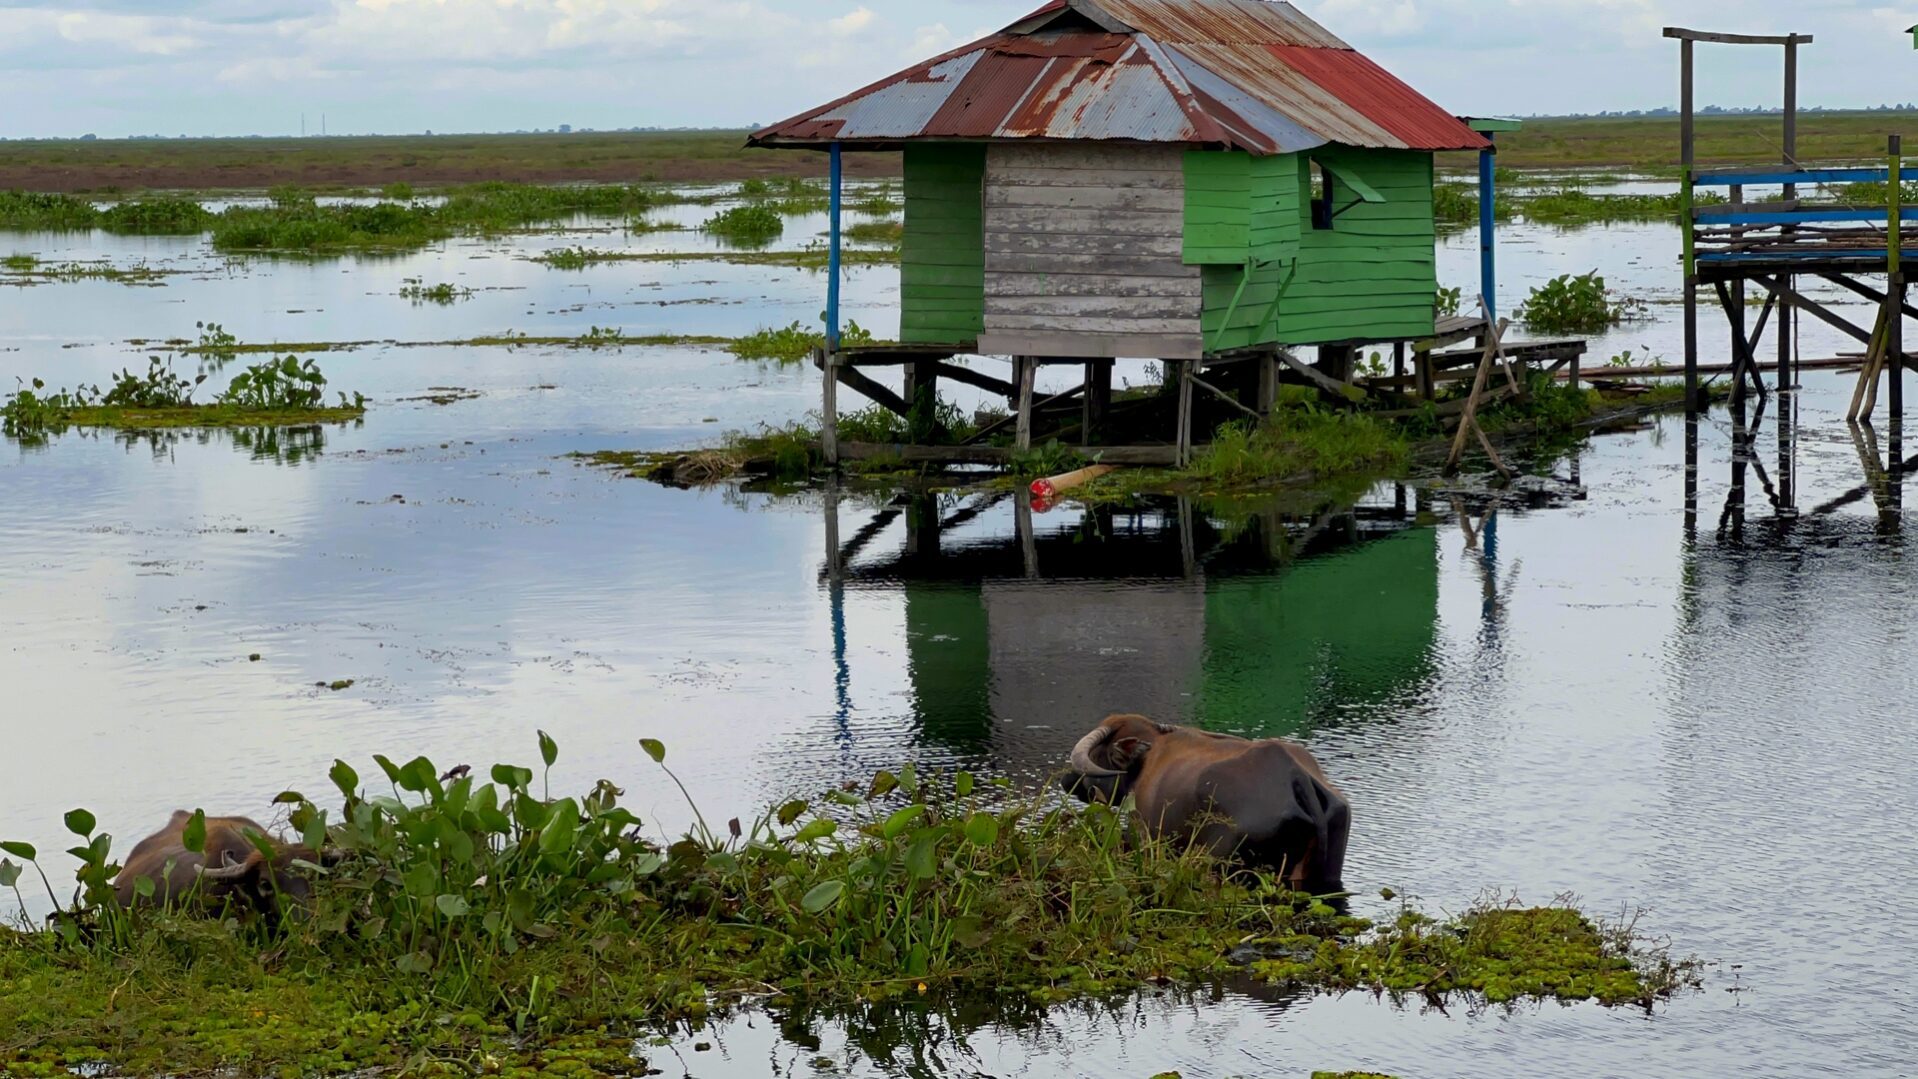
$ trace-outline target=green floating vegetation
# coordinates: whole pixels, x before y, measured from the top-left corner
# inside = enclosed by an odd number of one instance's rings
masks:
[[[700,231],[740,246],[761,247],[779,238],[784,233],[784,221],[779,211],[761,202],[726,208],[710,217],[700,226]]]
[[[1562,275],[1531,291],[1517,309],[1516,315],[1526,328],[1535,332],[1588,334],[1601,333],[1636,315],[1643,305],[1619,298],[1608,288],[1605,278],[1595,270],[1583,275]]]
[[[194,234],[206,231],[215,216],[195,201],[174,197],[153,197],[115,203],[103,208],[89,200],[70,195],[0,189],[0,228],[23,231],[73,231],[99,228],[122,234]]]
[[[31,444],[74,427],[141,429],[180,427],[264,427],[348,421],[365,414],[364,396],[339,394],[336,406],[325,404],[326,380],[313,361],[289,356],[257,364],[238,374],[212,403],[195,403],[191,396],[208,375],[202,374],[190,380],[173,372],[170,364],[154,355],[144,376],[123,370],[105,392],[96,385],[47,393],[45,383],[37,378],[0,403],[0,433]]]
[[[1635,221],[1678,221],[1684,206],[1681,193],[1662,194],[1593,194],[1574,187],[1563,188],[1522,197],[1517,200],[1518,209],[1529,221],[1558,225],[1592,224]],[[1704,205],[1725,202],[1724,197],[1712,192],[1695,192],[1695,205]]]
[[[897,246],[903,242],[904,232],[904,223],[898,220],[854,223],[845,229],[846,238],[855,242]]]
[[[1017,793],[1007,780],[883,770],[862,787],[785,801],[749,821],[699,822],[678,841],[652,842],[610,781],[557,800],[542,793],[560,747],[542,732],[539,767],[500,764],[483,773],[376,756],[377,788],[341,760],[328,773],[341,799],[329,809],[295,790],[279,795],[314,883],[311,906],[262,915],[190,892],[168,909],[119,907],[111,840],[84,809],[68,813],[80,898],[41,931],[0,932],[0,1071],[38,1075],[77,1065],[120,1073],[340,1074],[407,1062],[436,1075],[488,1073],[537,1053],[587,1053],[568,1069],[593,1074],[634,1071],[631,1043],[614,1037],[748,995],[852,1004],[932,992],[1012,995],[1043,1003],[1105,995],[1159,979],[1187,983],[1240,968],[1275,984],[1325,991],[1360,989],[1425,1000],[1466,992],[1494,1002],[1547,997],[1647,1006],[1695,982],[1691,968],[1622,927],[1597,926],[1571,908],[1486,903],[1444,922],[1407,909],[1376,925],[1245,869],[1227,874],[1205,855],[1130,836],[1124,813],[1103,807],[1063,807],[1053,792]],[[53,892],[32,845],[0,842],[0,888],[18,889],[28,867]],[[197,814],[181,833],[187,851],[205,849],[207,826]],[[639,744],[676,785],[657,740]]]
[[[422,277],[405,278],[400,293],[401,297],[411,300],[415,305],[430,304],[449,306],[473,295],[473,289],[442,282],[428,286]]]
[[[824,329],[810,329],[800,322],[796,321],[783,328],[761,329],[733,340],[727,345],[728,351],[738,358],[750,360],[769,360],[785,363],[795,363],[803,360],[825,345]],[[851,320],[841,331],[842,343],[856,346],[874,344],[873,334]]]

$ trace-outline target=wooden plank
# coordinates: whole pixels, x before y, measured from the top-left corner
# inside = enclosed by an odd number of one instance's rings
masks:
[[[1179,391],[1176,416],[1177,430],[1176,446],[1178,466],[1183,468],[1191,462],[1192,453],[1193,370],[1199,361],[1190,360],[1178,363]]]
[[[1133,235],[1143,237],[1180,237],[1184,219],[1182,211],[1130,210],[1095,208],[1036,208],[988,207],[985,216],[985,233],[1032,232],[1072,238],[1088,234]]]
[[[1813,35],[1794,34],[1790,35],[1751,35],[1698,31],[1675,27],[1666,27],[1663,33],[1664,37],[1681,41],[1726,44],[1790,45],[1814,43]]]
[[[1081,255],[1106,255],[1179,261],[1182,254],[1182,239],[1176,235],[1143,236],[1129,233],[1091,233],[1069,236],[988,230],[984,237],[987,267],[995,267],[994,254],[1055,254],[1068,252]]]
[[[986,355],[1021,355],[1070,358],[1180,359],[1196,359],[1204,354],[1203,337],[1198,333],[1125,333],[998,330],[990,329],[979,337],[979,353]]]
[[[988,270],[985,281],[986,297],[1036,296],[1067,297],[1075,296],[1096,297],[1132,296],[1186,299],[1196,304],[1202,299],[1199,276],[1195,273],[1182,273],[1178,275],[1120,274],[1091,275],[1057,271],[1041,274],[995,270]],[[1035,278],[1043,280],[1043,287],[1035,284]]]
[[[1071,327],[1062,327],[1057,316],[1002,315],[988,308],[986,319],[988,335],[1013,331],[1066,332],[1093,334],[1146,335],[1196,335],[1201,332],[1200,319],[1195,315],[1189,318],[1149,318],[1095,317],[1073,318]]]
[[[1174,146],[1151,146],[1124,144],[1102,145],[1090,142],[1049,142],[1026,145],[1015,143],[994,143],[987,147],[987,176],[994,176],[1001,169],[1110,169],[1129,171],[1144,169],[1166,170],[1182,173],[1184,147]]]
[[[890,389],[878,383],[852,366],[841,363],[835,365],[838,381],[902,417],[910,414],[910,408],[906,401]]]
[[[1275,356],[1280,363],[1316,386],[1345,400],[1355,400],[1363,395],[1363,391],[1352,385],[1330,377],[1317,369],[1300,361],[1289,350],[1278,349]]]
[[[1015,357],[1015,365],[1017,388],[1016,428],[1014,446],[1015,452],[1023,453],[1030,452],[1032,437],[1033,392],[1037,365],[1025,357]]]
[[[1201,275],[1200,267],[1183,263],[1176,257],[1134,256],[1124,255],[1040,252],[992,252],[987,256],[986,273],[1029,273],[1095,276],[1146,277],[1177,278],[1186,276],[1198,281]]]
[[[997,396],[1010,397],[1016,393],[1016,388],[1013,383],[955,364],[940,362],[933,367],[934,373],[939,376],[984,390]]]
[[[1105,168],[1029,168],[1001,165],[992,169],[989,176],[993,186],[1033,188],[1050,187],[1080,188],[1087,187],[1102,187],[1124,190],[1159,191],[1183,191],[1186,181],[1178,168],[1134,168],[1119,172]]]
[[[1059,185],[1034,186],[1000,183],[988,188],[985,193],[985,205],[989,212],[995,209],[1033,209],[1042,210],[1091,209],[1182,214],[1186,207],[1186,197],[1177,191],[1164,188],[1112,186],[1104,185],[1065,186]]]
[[[985,318],[988,325],[1003,326],[1010,319],[1024,318],[1045,319],[1059,328],[1068,329],[1085,324],[1085,320],[1106,319],[1127,321],[1190,320],[1196,325],[1200,302],[1196,289],[1192,295],[1184,297],[1130,296],[1121,294],[1080,296],[988,296]],[[1124,281],[1117,277],[1101,280]]]

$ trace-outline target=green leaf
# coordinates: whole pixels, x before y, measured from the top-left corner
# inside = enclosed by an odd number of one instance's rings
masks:
[[[397,785],[400,777],[400,768],[384,755],[375,754],[373,759],[386,775],[390,782]]]
[[[665,860],[660,854],[648,852],[635,857],[632,862],[632,872],[637,877],[643,877],[650,876],[664,866]]]
[[[830,880],[818,884],[808,891],[801,901],[802,908],[808,913],[818,914],[834,906],[841,898],[845,888],[844,881]]]
[[[909,875],[914,879],[922,880],[929,879],[934,875],[936,863],[936,850],[940,832],[936,829],[926,829],[916,836],[906,852],[905,863]]]
[[[889,771],[881,770],[875,774],[867,795],[868,799],[876,798],[884,795],[899,787],[899,778]]]
[[[6,859],[0,859],[0,888],[11,888],[15,886],[21,875],[22,867]]]
[[[926,807],[921,804],[908,806],[893,813],[882,826],[882,836],[888,840],[897,838],[919,817],[924,814]]]
[[[401,956],[395,960],[395,966],[400,972],[408,974],[424,974],[432,970],[432,961],[430,956],[423,952],[413,952]]]
[[[665,755],[665,748],[662,742],[656,739],[647,738],[639,740],[641,747],[652,760],[657,763],[663,763]]]
[[[961,916],[953,920],[952,925],[953,939],[962,946],[968,948],[978,948],[990,941],[991,933],[985,927],[982,919],[976,916]]]
[[[805,843],[810,843],[834,834],[837,829],[837,823],[831,819],[820,818],[810,822],[794,835],[794,842]]]
[[[494,782],[513,790],[524,790],[529,786],[532,778],[532,772],[528,769],[502,764],[495,764],[491,770],[491,777]]]
[[[0,850],[29,861],[37,860],[37,851],[35,847],[28,843],[17,841],[0,842]]]
[[[543,730],[536,731],[542,759],[547,767],[551,767],[557,759],[558,749],[556,742]]]
[[[570,797],[553,804],[551,813],[541,833],[539,847],[542,853],[550,855],[568,851],[572,848],[578,830],[579,814],[577,803]]]
[[[444,894],[436,897],[435,904],[441,914],[449,918],[456,918],[464,916],[470,912],[470,907],[465,899],[456,895]]]
[[[974,788],[974,778],[971,773],[962,771],[956,776],[955,785],[957,795],[962,798],[971,796]]]
[[[803,800],[792,800],[780,807],[777,816],[778,823],[782,826],[789,826],[808,809],[808,803]]]
[[[97,823],[93,814],[84,809],[76,809],[65,814],[64,821],[68,830],[77,835],[84,837],[91,835]]]
[[[967,840],[975,846],[988,847],[996,843],[1000,828],[998,818],[986,813],[974,813],[966,822],[964,829]]]
[[[149,899],[155,894],[156,888],[153,878],[142,875],[134,879],[134,890],[138,896],[144,899]]]
[[[413,866],[402,875],[402,880],[408,894],[421,898],[432,896],[437,890],[439,876],[435,866],[427,861]]]
[[[182,835],[182,845],[189,852],[200,854],[205,853],[206,829],[206,819],[204,811],[197,809],[184,827]]]
[[[275,797],[272,804],[279,805],[296,805],[306,800],[303,794],[295,791],[284,791]]]
[[[342,760],[336,760],[328,776],[347,799],[355,798],[359,784],[359,778],[355,770]]]
[[[417,793],[424,793],[430,790],[438,794],[439,788],[437,779],[438,771],[427,758],[421,756],[413,759],[400,769],[397,782],[401,789]]]

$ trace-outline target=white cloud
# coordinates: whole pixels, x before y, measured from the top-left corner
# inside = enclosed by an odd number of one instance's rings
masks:
[[[828,24],[833,34],[841,36],[848,36],[856,34],[869,28],[877,17],[871,9],[861,6],[844,15],[830,20]]]

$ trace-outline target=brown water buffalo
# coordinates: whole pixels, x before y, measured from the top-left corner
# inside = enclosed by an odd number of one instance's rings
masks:
[[[1317,894],[1342,891],[1342,869],[1350,826],[1350,806],[1344,794],[1326,778],[1318,763],[1304,747],[1280,739],[1251,740],[1189,728],[1164,725],[1136,715],[1112,715],[1081,739],[1073,750],[1064,789],[1083,800],[1116,804],[1129,795],[1135,800],[1137,822],[1152,833],[1196,842],[1217,855],[1277,868],[1292,887]]]
[[[301,904],[311,897],[311,880],[294,863],[328,864],[337,860],[337,850],[318,855],[308,847],[277,842],[266,828],[248,817],[207,817],[203,853],[187,851],[183,833],[193,814],[176,810],[165,827],[134,846],[115,882],[118,900],[123,907],[177,902],[195,893],[204,904],[215,908],[229,903],[248,905],[266,914],[277,911],[280,900]],[[264,838],[276,854],[270,859],[247,837],[249,832]],[[154,882],[151,896],[142,896],[135,883],[143,877]]]

